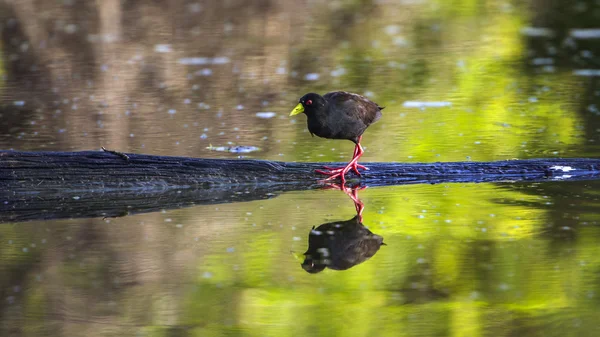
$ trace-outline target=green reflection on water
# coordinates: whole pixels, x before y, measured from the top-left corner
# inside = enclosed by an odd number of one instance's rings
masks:
[[[284,194],[272,200],[195,208],[115,219],[58,221],[0,227],[1,310],[3,335],[16,330],[26,335],[129,335],[139,332],[152,336],[194,335],[201,336],[245,335],[260,336],[598,336],[599,300],[598,193],[588,191],[583,183],[563,185],[536,184],[519,188],[506,184],[416,186],[370,189],[360,193],[366,205],[365,224],[388,244],[368,261],[346,271],[327,270],[317,275],[306,274],[290,252],[304,252],[309,229],[324,222],[350,219],[355,209],[342,193],[316,191]],[[386,107],[383,120],[369,128],[364,137],[367,161],[491,160],[561,155],[582,145],[577,95],[582,94],[584,81],[564,70],[532,76],[523,70],[525,43],[520,31],[528,22],[528,10],[499,11],[493,1],[440,1],[375,11],[371,1],[349,1],[334,10],[321,3],[313,12],[295,13],[314,19],[304,40],[296,42],[290,52],[290,67],[299,77],[289,79],[288,95],[272,109],[289,111],[304,92],[337,89],[373,93],[373,99]],[[304,115],[292,126],[287,118],[260,122],[239,112],[240,128],[267,130],[270,138],[262,158],[294,160],[337,160],[350,157],[352,143],[312,138],[306,133]],[[175,154],[171,143],[190,133],[196,143],[203,126],[183,133],[171,118],[168,123],[152,109],[136,115],[130,127],[116,134],[136,134],[130,146],[138,152],[155,152],[141,147],[145,140],[161,154],[201,155],[192,148]],[[405,100],[449,102],[451,107],[416,109],[403,107]],[[144,138],[144,128],[171,123],[174,136],[154,131],[161,139]],[[302,81],[304,73],[324,74],[319,82]],[[189,125],[204,115],[195,110],[187,116]],[[71,133],[66,144],[78,144],[80,133]],[[72,120],[88,120],[78,109]],[[327,76],[340,67],[346,70],[339,76]],[[262,138],[247,131],[252,142]],[[221,122],[206,118],[205,124]],[[94,140],[86,148],[98,147]]]
[[[293,207],[298,207],[298,195],[288,194],[271,201],[253,215],[251,221],[264,225],[267,220],[273,225],[256,230],[256,235],[242,234],[215,244],[197,274],[197,285],[188,294],[185,325],[198,326],[198,334],[214,329],[241,329],[250,335],[391,335],[401,334],[422,336],[443,335],[474,336],[534,329],[541,335],[553,335],[554,323],[563,326],[561,334],[572,328],[586,335],[598,330],[594,320],[598,318],[595,292],[598,286],[589,279],[598,280],[593,274],[600,266],[596,243],[600,233],[597,227],[580,228],[578,233],[582,238],[557,249],[543,235],[552,219],[542,206],[548,199],[511,190],[509,185],[470,185],[410,186],[368,190],[363,193],[367,209],[364,222],[375,232],[383,236],[388,244],[370,260],[347,271],[330,271],[315,275],[305,274],[286,250],[291,246],[305,248],[305,236],[302,244],[290,242],[290,226],[297,226],[300,232],[308,232],[311,225],[322,222],[324,217],[340,218],[330,214],[331,206],[344,201],[335,199],[325,205],[321,192],[310,192],[313,196],[294,213]],[[248,243],[235,244],[237,254],[223,254],[230,244],[243,241]],[[338,213],[352,213],[351,202],[347,203]],[[293,214],[293,222],[280,213]]]

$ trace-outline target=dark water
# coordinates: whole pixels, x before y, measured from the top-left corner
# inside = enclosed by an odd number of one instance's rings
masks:
[[[292,161],[342,161],[350,158],[353,143],[309,137],[304,116],[287,117],[302,93],[341,89],[364,94],[385,107],[384,117],[364,134],[365,161],[425,162],[467,160],[486,161],[519,158],[598,157],[600,153],[600,8],[595,1],[318,1],[61,1],[0,1],[0,148],[20,150],[92,150],[102,146],[127,152],[217,158],[243,157]],[[358,193],[365,206],[363,227],[354,220],[354,203],[341,191],[323,190],[284,193],[268,200],[199,206],[114,218],[77,219],[0,224],[0,336],[599,336],[600,327],[600,182],[594,181],[532,183],[448,184],[368,188]],[[337,242],[339,248],[355,238],[383,239],[384,245],[367,251],[370,259],[343,271],[327,269],[312,275],[301,267],[312,227],[333,223],[322,232],[345,228],[348,240]],[[232,146],[253,146],[257,150],[245,154],[220,151]],[[338,261],[330,247],[326,259]]]

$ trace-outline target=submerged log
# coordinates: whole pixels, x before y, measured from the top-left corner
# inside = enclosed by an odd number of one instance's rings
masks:
[[[319,180],[324,177],[313,172],[324,165],[341,166],[345,163],[295,163],[242,159],[238,160],[156,156],[128,153],[124,156],[116,153],[97,151],[73,152],[30,152],[0,151],[0,222],[79,217],[116,216],[128,213],[146,212],[192,205],[244,201],[269,198],[286,191],[312,189],[321,187]],[[524,181],[597,179],[600,175],[600,159],[565,158],[561,159],[538,159],[489,162],[450,162],[406,164],[400,163],[368,163],[369,170],[360,177],[352,173],[348,175],[348,185],[380,186],[423,183]]]

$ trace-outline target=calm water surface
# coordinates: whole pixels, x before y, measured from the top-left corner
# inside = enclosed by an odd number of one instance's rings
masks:
[[[0,148],[32,151],[114,149],[127,152],[217,158],[254,158],[290,161],[346,161],[351,155],[353,143],[312,138],[306,129],[305,116],[287,117],[302,94],[340,89],[364,94],[386,108],[382,119],[364,134],[365,161],[419,162],[600,156],[600,9],[596,1],[405,1],[82,1],[9,1],[0,3]],[[600,323],[600,181],[572,182],[414,185],[370,188],[357,192],[365,207],[362,225],[355,220],[354,202],[339,190],[318,190],[277,194],[270,199],[196,206],[114,218],[74,219],[0,224],[0,336],[599,336]],[[302,266],[313,226],[318,233],[343,228],[349,240],[364,235],[385,242],[341,270],[326,268],[318,273],[307,273]],[[340,240],[335,248],[313,250],[336,262],[347,242]],[[239,153],[221,151],[233,146],[256,146],[255,152]]]

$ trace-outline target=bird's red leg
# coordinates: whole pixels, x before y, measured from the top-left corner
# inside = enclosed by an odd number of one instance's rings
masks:
[[[342,171],[344,167],[338,168],[336,168],[328,166],[324,166],[323,168],[330,171],[329,173],[337,173]],[[359,152],[359,145],[355,145],[355,147],[352,159],[350,160],[352,160],[356,157],[358,152]],[[323,173],[323,171],[322,171],[318,173]]]
[[[326,175],[331,176],[323,181],[331,180],[340,177],[343,185],[345,182],[345,175],[351,168],[359,177],[361,174],[358,170],[359,168],[363,169],[368,170],[368,168],[362,165],[358,164],[358,159],[363,155],[364,151],[360,143],[362,136],[360,136],[356,144],[352,160],[344,167],[340,168],[333,168],[325,166],[328,171],[320,170],[315,170],[315,172]]]
[[[359,220],[362,224],[363,219],[362,214],[364,210],[364,205],[362,201],[358,198],[358,190],[360,189],[352,189],[351,193],[346,190],[345,191],[346,194],[353,200],[357,214],[359,216]],[[360,190],[367,188],[365,187]]]
[[[365,166],[358,164],[358,160],[362,155],[364,152],[359,142],[356,146],[358,151],[357,151],[355,156],[351,162],[352,163],[352,168],[357,175],[361,176],[360,171],[359,173],[358,168],[366,169],[369,170]]]
[[[345,187],[343,184],[341,185],[335,183],[331,183],[327,182],[325,189],[338,189],[342,191],[351,198],[354,203],[357,214],[359,216],[359,220],[362,224],[363,220],[362,214],[364,210],[364,205],[362,201],[358,198],[358,192],[367,188],[367,186],[353,188]]]

